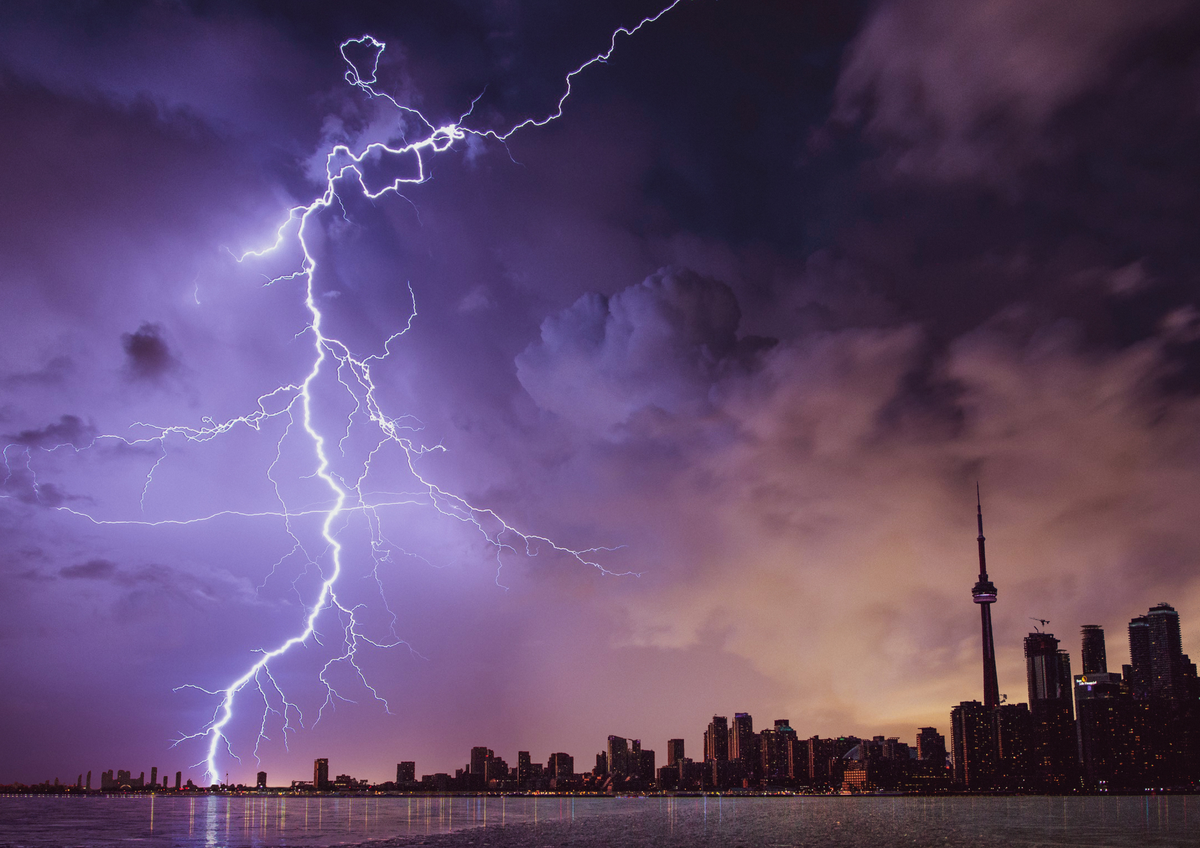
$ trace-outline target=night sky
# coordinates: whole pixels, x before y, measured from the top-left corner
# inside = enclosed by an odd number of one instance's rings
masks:
[[[712,715],[748,711],[758,729],[786,716],[801,735],[897,735],[911,743],[919,725],[948,730],[950,706],[982,696],[976,581],[975,482],[982,488],[1001,692],[1025,701],[1022,637],[1047,618],[1079,672],[1079,626],[1101,624],[1112,669],[1129,660],[1125,625],[1162,600],[1179,609],[1185,650],[1200,655],[1200,9],[1181,0],[685,0],[576,77],[559,121],[524,129],[505,143],[473,134],[425,160],[427,181],[372,199],[353,180],[305,224],[325,334],[371,365],[372,398],[406,440],[383,444],[351,372],[328,361],[313,385],[312,425],[325,437],[332,470],[361,500],[331,532],[341,545],[340,610],[320,613],[316,633],[239,693],[218,764],[235,781],[309,778],[314,757],[329,757],[331,771],[381,781],[415,759],[418,775],[461,768],[474,744],[544,761],[556,750],[586,770],[610,733],[664,753],[668,737],[685,737],[689,756]],[[566,75],[661,5],[643,1],[5,3],[0,6],[0,784],[118,768],[204,776],[204,731],[228,686],[261,655],[302,630],[334,552],[320,536],[332,492],[317,474],[294,388],[263,400],[258,426],[188,437],[260,409],[260,397],[302,382],[314,367],[295,226],[273,253],[236,259],[270,245],[293,207],[325,192],[325,153],[417,139],[426,131],[414,115],[348,84],[339,44],[367,32],[386,44],[375,87],[436,125],[500,131],[556,110]],[[372,192],[413,170],[413,156],[368,156],[363,178]]]

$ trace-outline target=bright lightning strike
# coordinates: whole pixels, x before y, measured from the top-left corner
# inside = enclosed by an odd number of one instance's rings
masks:
[[[430,449],[415,441],[416,424],[408,417],[390,417],[381,407],[371,368],[392,355],[391,345],[409,330],[417,314],[415,296],[408,324],[385,340],[382,354],[356,357],[348,344],[327,334],[314,283],[318,262],[309,242],[319,214],[337,204],[345,217],[341,194],[352,189],[371,201],[427,181],[429,158],[448,152],[470,137],[502,143],[524,128],[544,126],[562,116],[575,77],[594,64],[607,62],[622,36],[631,36],[684,1],[676,0],[635,25],[614,30],[607,48],[564,76],[565,88],[553,111],[541,118],[528,118],[503,131],[473,129],[466,125],[470,109],[454,123],[436,127],[417,110],[377,90],[377,71],[386,45],[369,35],[344,42],[339,49],[348,66],[345,80],[371,98],[391,105],[420,129],[420,138],[395,146],[377,141],[356,152],[345,144],[337,144],[326,153],[324,192],[309,203],[290,209],[272,245],[239,258],[261,257],[290,243],[303,254],[298,270],[271,280],[272,285],[302,281],[309,320],[302,333],[312,341],[312,361],[302,381],[277,387],[259,397],[254,411],[222,422],[206,419],[203,427],[139,425],[147,435],[136,438],[101,436],[97,440],[116,440],[128,446],[154,447],[159,454],[145,477],[142,504],[165,457],[169,437],[202,444],[242,427],[257,431],[276,418],[285,424],[268,472],[280,509],[250,512],[230,510],[184,519],[150,520],[103,520],[64,506],[56,507],[99,524],[194,524],[227,515],[282,518],[296,546],[275,565],[297,553],[321,573],[320,589],[306,605],[302,628],[259,656],[242,674],[222,688],[180,687],[201,690],[219,700],[211,720],[201,729],[176,741],[204,740],[206,781],[218,783],[221,750],[236,758],[226,731],[234,720],[237,697],[253,683],[264,707],[254,753],[267,737],[268,722],[273,714],[281,721],[284,740],[304,718],[271,673],[270,662],[311,641],[320,642],[319,620],[331,617],[341,625],[341,653],[326,662],[319,674],[327,695],[318,715],[341,698],[327,674],[339,663],[351,668],[366,691],[388,709],[386,700],[369,681],[355,657],[361,646],[388,648],[406,644],[392,632],[392,640],[371,639],[360,626],[359,607],[342,603],[336,589],[343,572],[343,544],[339,536],[351,514],[364,515],[369,529],[375,582],[382,588],[379,572],[394,547],[383,535],[380,511],[393,506],[421,504],[474,527],[495,550],[499,566],[503,553],[521,551],[532,557],[545,547],[611,575],[595,558],[608,548],[572,549],[515,528],[491,509],[479,507],[436,485],[418,471],[416,460]],[[320,480],[328,494],[329,502],[290,509],[276,477],[286,439],[300,431],[311,449],[311,478]],[[415,490],[384,498],[369,496],[364,487],[374,457],[387,445],[399,446]],[[354,404],[339,437],[325,431],[317,421],[318,385],[330,376]],[[338,471],[332,459],[334,450],[344,457],[346,441],[362,427],[374,427],[374,445],[354,477]],[[381,157],[413,163],[410,173],[372,191],[364,174],[365,162]],[[324,572],[293,530],[293,520],[317,515],[328,568]],[[36,495],[38,483],[26,447],[24,469],[13,467],[8,446],[3,455],[7,482],[16,472],[29,475]],[[351,51],[371,55],[369,70],[347,55]]]

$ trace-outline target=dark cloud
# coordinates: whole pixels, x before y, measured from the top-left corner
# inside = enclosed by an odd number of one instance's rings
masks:
[[[44,385],[58,385],[63,383],[73,368],[73,362],[70,356],[64,355],[57,355],[50,359],[42,368],[32,371],[13,374],[3,378],[3,384],[9,387],[17,388],[29,385],[37,386]]]
[[[1146,31],[1174,24],[1190,3],[1129,4],[1118,0],[1070,0],[1036,8],[1018,0],[994,0],[965,9],[950,0],[895,0],[881,3],[852,46],[837,88],[837,119],[861,123],[880,146],[888,166],[899,174],[943,180],[968,178],[1000,183],[1034,160],[1054,159],[1058,151],[1044,133],[1053,116],[1075,99],[1110,80],[1116,65]]]
[[[139,380],[156,381],[178,368],[178,363],[163,335],[163,328],[158,324],[145,322],[135,332],[122,334],[122,346],[126,356],[126,368],[131,377]]]
[[[38,429],[28,429],[6,437],[11,443],[33,448],[50,449],[68,445],[78,448],[88,447],[97,437],[97,429],[91,421],[86,422],[78,416],[70,414],[61,415],[60,421]]]
[[[709,393],[716,382],[733,371],[750,365],[756,352],[770,346],[770,340],[737,336],[742,313],[729,286],[686,269],[665,269],[609,297],[596,293],[586,294],[572,306],[542,323],[540,341],[531,344],[516,360],[518,378],[539,406],[584,428],[601,432],[623,423],[640,410],[650,408],[685,417],[701,417],[710,407]]]
[[[60,569],[59,574],[62,578],[71,579],[98,580],[111,580],[118,576],[118,567],[113,561],[97,558],[78,564]]]

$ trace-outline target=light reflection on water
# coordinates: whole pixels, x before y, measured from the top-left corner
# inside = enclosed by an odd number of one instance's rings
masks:
[[[262,796],[177,798],[172,796],[42,797],[0,797],[0,846],[28,848],[55,846],[178,846],[184,848],[323,846],[365,843],[400,846],[419,842],[447,846],[476,840],[480,828],[486,828],[487,844],[517,848],[566,840],[578,846],[826,845],[852,848],[896,844],[923,846],[1180,846],[1200,846],[1200,829],[1195,826],[1200,800],[1195,796],[930,798],[926,797],[837,797],[751,798],[724,796],[661,798],[487,797],[284,797]]]

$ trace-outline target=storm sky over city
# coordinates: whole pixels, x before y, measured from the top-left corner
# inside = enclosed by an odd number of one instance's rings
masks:
[[[659,751],[681,736],[696,759],[711,715],[751,712],[758,729],[786,716],[800,735],[887,734],[911,743],[919,725],[947,730],[951,705],[982,696],[975,532],[976,482],[981,486],[1001,693],[1026,700],[1021,640],[1041,618],[1077,661],[1081,624],[1106,628],[1110,669],[1128,661],[1127,621],[1160,601],[1179,609],[1185,650],[1200,654],[1200,300],[1195,261],[1200,193],[1200,9],[1181,0],[1024,2],[684,0],[575,77],[560,119],[497,139],[473,133],[423,157],[426,181],[372,198],[348,178],[305,225],[322,331],[370,366],[373,401],[414,446],[412,465],[355,404],[355,374],[328,365],[314,384],[312,420],[342,481],[375,509],[347,509],[331,527],[342,549],[337,608],[323,611],[311,636],[238,693],[218,769],[245,783],[263,768],[274,785],[311,776],[313,757],[329,757],[331,772],[384,781],[404,759],[421,775],[461,767],[475,744],[509,760],[569,751],[583,771],[611,733]],[[556,113],[567,75],[665,2],[400,1],[0,4],[0,292],[0,670],[0,783],[154,767],[204,780],[205,738],[178,741],[212,722],[221,691],[303,626],[333,561],[319,528],[333,502],[291,392],[312,371],[315,347],[295,226],[272,247],[292,208],[323,196],[328,151],[413,141],[428,131],[414,114],[350,84],[340,44],[368,33],[385,44],[374,89],[438,125],[497,132]],[[370,192],[413,174],[413,156],[368,155],[361,169]],[[202,439],[187,436],[261,409],[272,414]],[[480,510],[441,508],[422,480]],[[367,70],[371,52],[360,42],[345,54]]]

